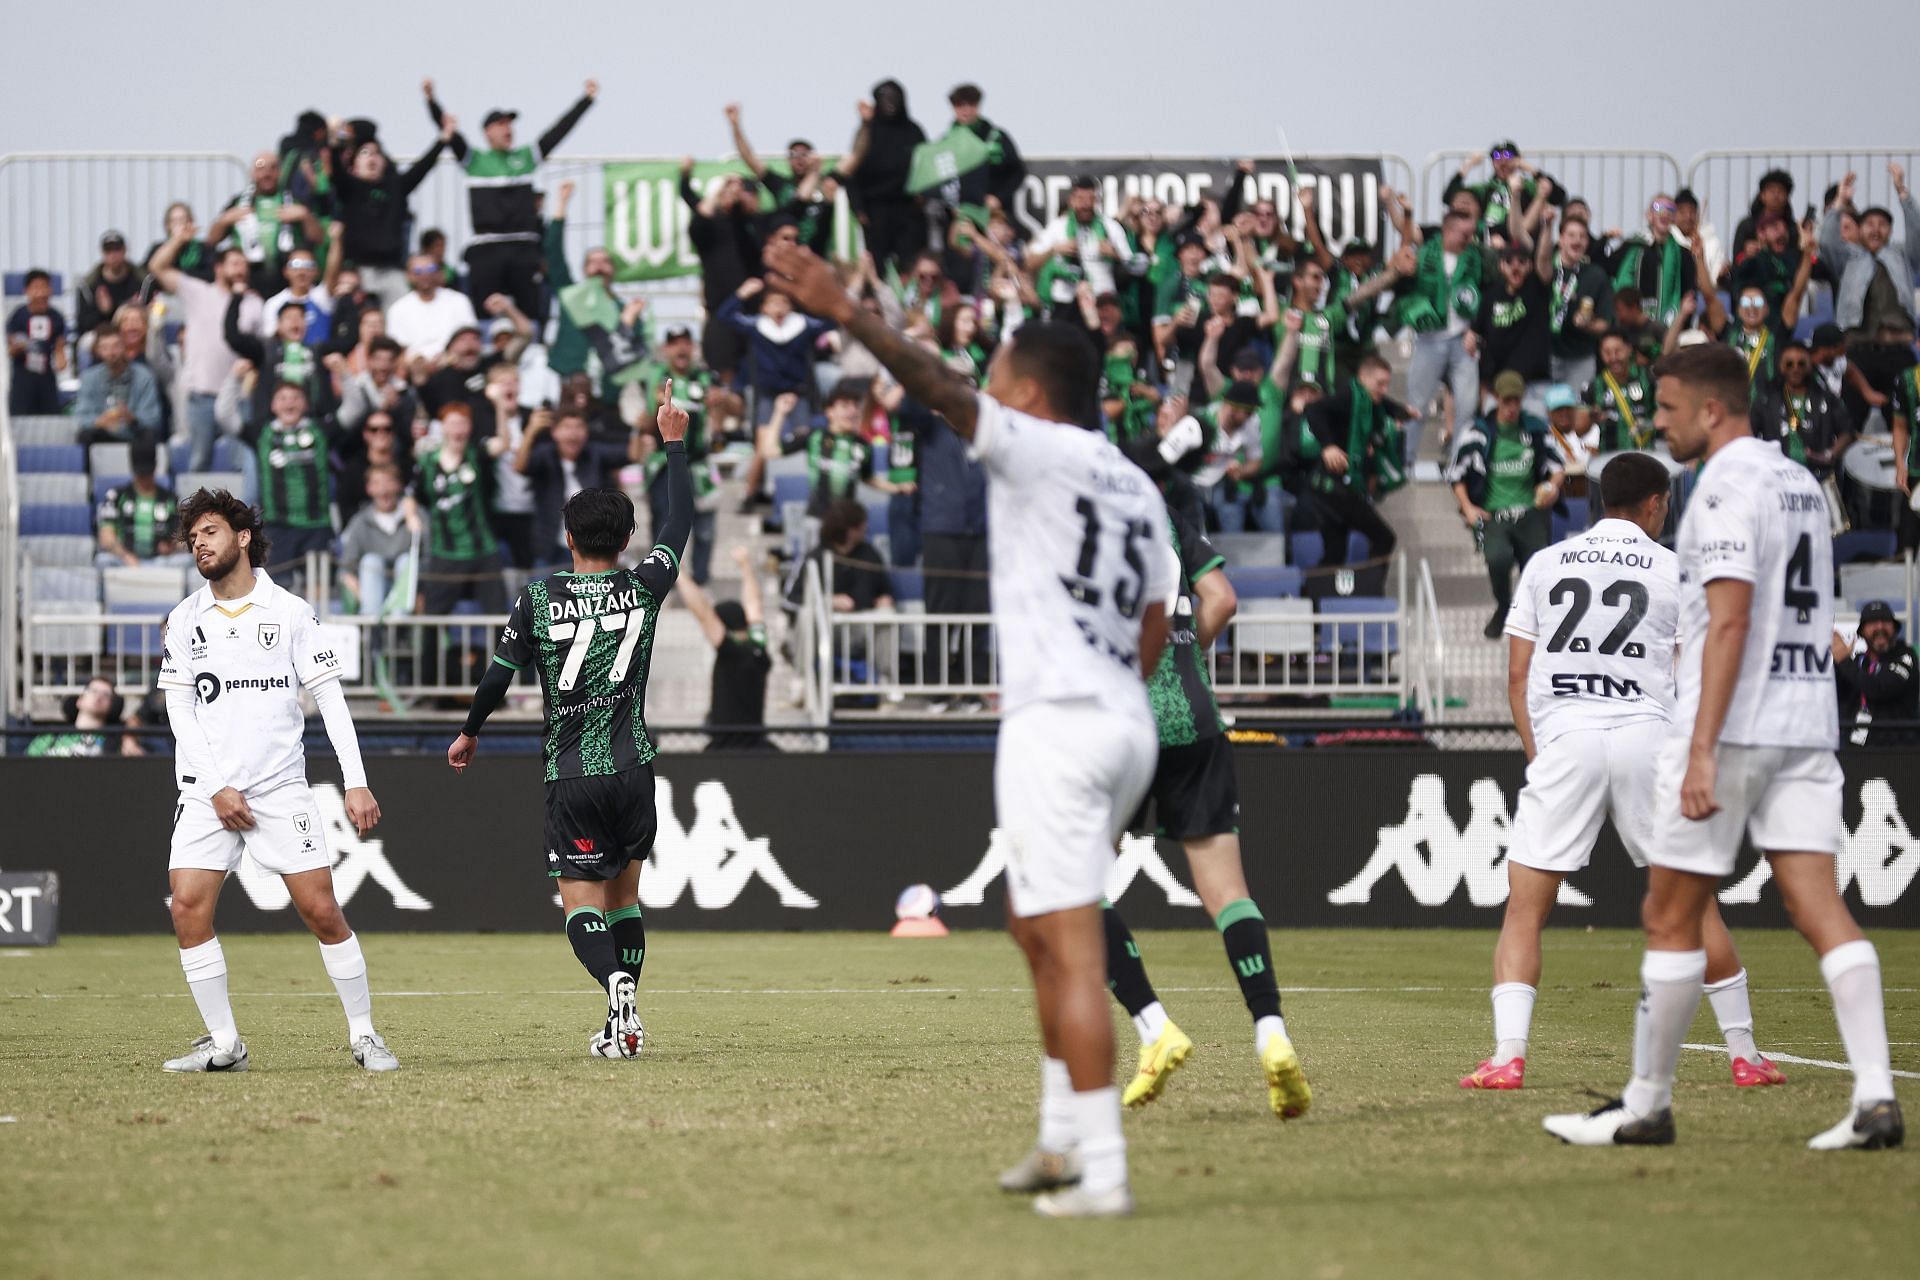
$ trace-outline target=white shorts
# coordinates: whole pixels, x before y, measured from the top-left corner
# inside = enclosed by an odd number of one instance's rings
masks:
[[[1720,810],[1704,821],[1687,820],[1680,811],[1680,792],[1689,753],[1689,738],[1677,732],[1662,746],[1655,785],[1654,830],[1648,856],[1654,866],[1721,878],[1733,873],[1745,833],[1761,852],[1805,852],[1839,854],[1846,836],[1842,814],[1843,775],[1833,751],[1807,748],[1719,746],[1715,794]]]
[[[274,875],[288,875],[330,867],[331,861],[319,811],[309,785],[298,781],[246,798],[256,825],[249,831],[230,831],[223,828],[209,800],[181,792],[176,805],[169,869],[198,869],[227,872],[237,871],[244,850],[261,870]]]
[[[1112,711],[1089,699],[1028,704],[1001,722],[995,764],[996,816],[1008,849],[1007,884],[1011,911],[1022,918],[1098,903],[1105,895],[1106,878],[1118,840],[1152,780],[1159,750],[1152,718]]]
[[[1634,865],[1645,867],[1651,830],[1656,755],[1671,732],[1667,721],[1651,719],[1612,727],[1568,732],[1542,747],[1526,771],[1526,783],[1518,798],[1508,855],[1510,861],[1545,872],[1569,874],[1583,869],[1588,863],[1604,818],[1610,816]]]

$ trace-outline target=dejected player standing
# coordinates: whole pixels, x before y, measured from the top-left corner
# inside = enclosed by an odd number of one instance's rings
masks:
[[[1660,752],[1648,859],[1652,867],[1644,910],[1648,942],[1635,1027],[1632,1078],[1621,1096],[1590,1113],[1549,1116],[1544,1127],[1564,1141],[1582,1145],[1672,1143],[1672,1087],[1681,1046],[1700,999],[1706,966],[1702,922],[1716,886],[1734,867],[1744,831],[1767,858],[1793,924],[1816,949],[1855,1079],[1849,1115],[1808,1143],[1815,1150],[1898,1147],[1903,1139],[1902,1116],[1893,1088],[1878,957],[1838,895],[1834,861],[1844,839],[1832,653],[1832,546],[1826,502],[1816,477],[1749,432],[1747,362],[1729,347],[1709,344],[1679,349],[1657,364],[1657,424],[1678,460],[1706,459],[1680,531],[1681,610],[1677,716]]]
[[[1174,602],[1168,645],[1148,685],[1160,746],[1148,797],[1130,826],[1180,840],[1197,890],[1219,933],[1255,1026],[1255,1048],[1267,1085],[1270,1108],[1282,1119],[1295,1119],[1308,1111],[1313,1096],[1284,1023],[1266,923],[1246,884],[1239,835],[1239,804],[1233,754],[1202,657],[1237,610],[1237,597],[1223,570],[1225,561],[1201,531],[1181,514],[1171,516],[1171,532],[1181,568],[1181,587]],[[1194,1047],[1191,1039],[1168,1017],[1149,979],[1138,947],[1119,912],[1109,904],[1104,910],[1109,988],[1131,1017],[1142,1042],[1136,1075],[1123,1092],[1123,1104],[1137,1108],[1157,1099]]]
[[[1631,859],[1643,867],[1651,834],[1656,755],[1672,720],[1679,603],[1678,560],[1655,540],[1667,520],[1671,482],[1665,465],[1648,455],[1628,452],[1612,458],[1599,480],[1605,515],[1590,531],[1536,554],[1525,568],[1505,625],[1509,646],[1508,700],[1530,764],[1515,814],[1507,861],[1509,892],[1493,965],[1494,1054],[1459,1081],[1462,1089],[1509,1090],[1523,1087],[1532,1017],[1542,966],[1541,935],[1564,879],[1587,865],[1603,822],[1610,816]],[[1706,991],[1729,1048],[1735,1085],[1746,1087],[1784,1083],[1784,1076],[1755,1046],[1746,974],[1712,897],[1705,907]]]
[[[695,509],[685,442],[688,415],[671,403],[671,378],[661,383],[656,415],[668,465],[668,511],[651,552],[632,570],[618,565],[635,529],[635,510],[618,489],[584,488],[565,503],[564,522],[574,568],[533,580],[516,599],[492,662],[479,684],[464,729],[447,750],[449,765],[462,773],[475,757],[478,735],[521,669],[538,665],[545,700],[545,837],[547,872],[558,884],[569,940],[578,959],[609,998],[606,1025],[589,1041],[592,1055],[633,1059],[643,1048],[644,1030],[634,1003],[645,956],[645,931],[637,890],[641,865],[651,851],[657,830],[652,760],[657,753],[644,721],[644,704],[656,619],[675,582]]]
[[[1100,904],[1113,847],[1152,777],[1156,752],[1154,725],[1141,676],[1158,664],[1168,630],[1165,606],[1177,582],[1164,505],[1149,477],[1097,433],[1083,428],[1097,418],[1098,359],[1083,330],[1049,323],[1026,323],[1003,343],[990,366],[985,395],[927,351],[858,305],[825,262],[803,248],[773,245],[766,252],[770,283],[807,310],[840,323],[881,361],[915,400],[940,415],[969,442],[989,475],[990,587],[997,635],[1003,710],[995,767],[996,818],[1010,845],[1007,876],[1010,926],[1031,967],[1045,1051],[1040,1143],[1028,1161],[1055,1177],[1024,1182],[1031,1189],[1064,1184],[1066,1153],[1080,1156],[1080,1182],[1036,1199],[1035,1210],[1047,1216],[1110,1216],[1131,1212],[1118,1091],[1112,1086],[1113,1032],[1106,1002]]]
[[[353,1059],[370,1072],[394,1071],[400,1064],[373,1026],[365,957],[335,898],[324,827],[306,778],[300,688],[312,694],[341,767],[347,816],[363,836],[381,817],[366,779],[335,653],[322,645],[310,605],[280,587],[260,568],[269,550],[259,511],[223,490],[200,489],[181,505],[180,524],[205,586],[173,609],[167,620],[159,678],[176,744],[177,799],[169,863],[170,905],[184,972],[207,1030],[186,1055],[163,1064],[171,1072],[246,1071],[251,1061],[229,1005],[224,950],[214,931],[214,910],[225,879],[247,853],[261,869],[280,875],[301,918],[318,939],[323,962],[345,1008]]]

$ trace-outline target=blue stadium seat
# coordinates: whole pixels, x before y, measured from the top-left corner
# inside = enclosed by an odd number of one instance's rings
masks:
[[[1399,646],[1398,624],[1391,622],[1323,622],[1319,624],[1318,647],[1324,651],[1331,651],[1337,642],[1344,653],[1385,654],[1397,651]],[[1327,597],[1320,602],[1320,616],[1348,614],[1394,614],[1399,603],[1391,597]]]
[[[1316,530],[1299,531],[1291,535],[1290,556],[1292,563],[1302,569],[1311,569],[1320,565],[1325,557],[1323,536]]]
[[[1371,546],[1366,536],[1357,530],[1351,530],[1348,535],[1348,548],[1347,563],[1356,564],[1368,558]]]
[[[161,628],[160,624],[114,623],[106,626],[106,653],[111,654],[158,659],[161,653]],[[106,612],[113,615],[153,617],[157,614],[164,615],[165,609],[149,603],[118,603],[107,607]]]
[[[767,521],[767,527],[773,531],[785,532],[785,513],[791,504],[805,505],[809,497],[809,482],[806,474],[784,473],[773,475],[773,492],[771,513]]]
[[[868,520],[868,535],[870,539],[879,539],[890,534],[890,507],[887,501],[865,503]]]
[[[132,478],[129,474],[96,474],[92,478],[92,500],[97,505],[103,501],[108,490],[115,488],[123,488],[131,484]]]
[[[77,445],[43,445],[20,448],[17,453],[17,465],[21,474],[43,473],[85,472],[85,452]]]
[[[1847,531],[1836,536],[1833,545],[1833,562],[1838,565],[1867,560],[1882,560],[1894,558],[1897,551],[1897,536],[1894,530],[1869,529]]]
[[[1589,503],[1586,497],[1568,497],[1563,500],[1566,511],[1565,516],[1556,508],[1551,514],[1552,541],[1556,543],[1586,530],[1589,518]]]
[[[53,445],[72,445],[75,441],[78,425],[75,419],[64,415],[21,415],[10,418],[10,424],[16,446],[22,448]]]
[[[25,292],[27,271],[9,271],[4,273],[3,279],[5,296],[9,298],[23,297]],[[66,292],[66,286],[63,274],[59,272],[49,272],[51,290],[56,299]]]
[[[1304,578],[1303,570],[1293,566],[1244,566],[1228,565],[1226,574],[1237,595],[1244,599],[1277,598],[1294,597],[1300,594]]]
[[[62,505],[58,506],[22,506],[19,531],[23,537],[53,535],[92,536],[92,508],[85,505]]]

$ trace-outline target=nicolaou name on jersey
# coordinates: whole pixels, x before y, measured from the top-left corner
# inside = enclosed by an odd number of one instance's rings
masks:
[[[549,600],[549,622],[558,622],[611,613],[624,613],[641,609],[640,593],[637,588],[630,588],[600,596],[583,599]]]

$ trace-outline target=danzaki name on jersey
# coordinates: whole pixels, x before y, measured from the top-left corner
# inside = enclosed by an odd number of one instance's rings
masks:
[[[611,592],[611,584],[606,584],[574,580],[573,590],[607,591],[611,593],[596,598],[556,600],[548,600],[549,623],[613,613],[622,613],[642,609],[640,591],[632,588],[616,592]]]

